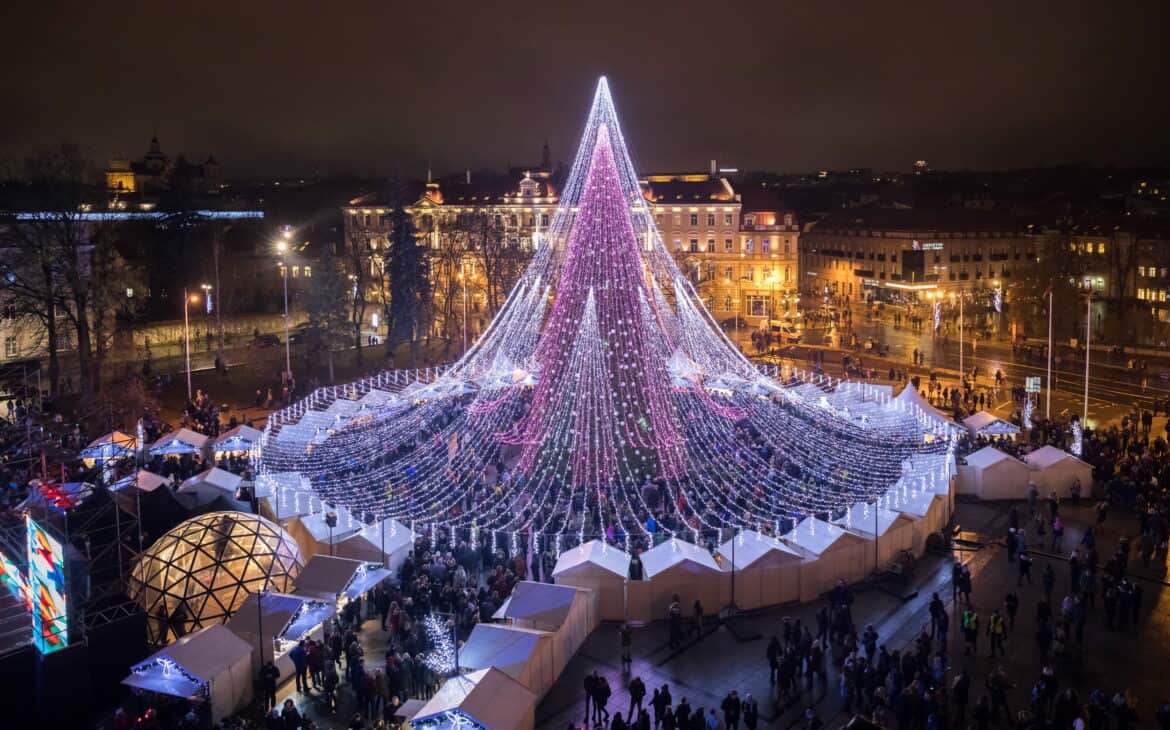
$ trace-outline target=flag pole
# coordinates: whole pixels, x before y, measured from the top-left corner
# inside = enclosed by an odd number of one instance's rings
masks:
[[[1046,400],[1046,419],[1051,420],[1052,367],[1053,351],[1053,304],[1054,290],[1050,284],[1048,292],[1049,303],[1048,320],[1048,342],[1047,365]]]

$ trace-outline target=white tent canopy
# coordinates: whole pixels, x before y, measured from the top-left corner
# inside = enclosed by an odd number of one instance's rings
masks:
[[[946,521],[946,499],[932,491],[908,491],[904,494],[897,488],[891,496],[890,509],[907,515],[915,521],[915,552],[920,552],[924,549],[927,536],[942,529]]]
[[[558,674],[554,664],[552,635],[547,632],[486,623],[476,625],[465,644],[460,648],[459,655],[460,666],[474,670],[495,667],[522,684],[539,698],[545,694],[556,680]]]
[[[306,564],[294,581],[295,594],[322,599],[335,600],[340,597],[352,599],[367,591],[392,574],[378,565],[346,558],[323,555],[314,555]]]
[[[551,632],[551,659],[555,674],[559,674],[600,621],[599,594],[595,590],[567,585],[557,585],[528,581],[517,582],[512,593],[492,618],[509,621],[513,626],[531,630]]]
[[[112,461],[133,456],[137,445],[137,439],[120,431],[112,431],[90,442],[80,453],[80,457],[90,465],[108,460]]]
[[[1020,434],[1021,428],[986,411],[980,411],[963,419],[963,423],[972,435],[996,436],[1014,436]]]
[[[734,601],[739,608],[747,610],[799,600],[800,593],[799,588],[801,555],[781,541],[753,530],[745,530],[719,547],[718,552],[735,570],[735,582]]]
[[[206,696],[210,702],[213,721],[217,721],[237,710],[249,699],[252,690],[251,645],[221,624],[213,624],[182,637],[142,662],[133,666],[131,674],[121,682],[126,685],[163,694],[187,698]]]
[[[890,563],[901,550],[913,550],[915,538],[915,521],[907,515],[882,507],[862,502],[853,504],[845,515],[832,522],[869,540],[877,540],[876,560],[879,568]]]
[[[488,668],[448,679],[412,719],[414,723],[429,719],[464,716],[491,730],[533,730],[536,698],[531,691],[499,669]]]
[[[336,608],[336,601],[315,599],[310,597],[276,593],[250,594],[236,611],[226,625],[238,636],[250,642],[256,651],[253,656],[253,671],[259,671],[261,650],[266,660],[275,658],[275,663],[283,678],[287,678],[294,669],[291,660],[287,655],[287,650],[301,638],[310,636],[319,637],[321,625],[334,615]]]
[[[151,445],[149,453],[153,456],[164,455],[203,454],[210,441],[209,437],[186,428],[180,428],[163,436]]]
[[[1072,484],[1079,481],[1082,495],[1088,495],[1092,485],[1092,467],[1082,460],[1067,452],[1050,445],[1047,445],[1025,455],[1024,460],[1032,469],[1031,475],[1042,495],[1055,492],[1062,497],[1070,496]]]
[[[330,544],[336,545],[359,532],[364,525],[353,516],[346,508],[340,506],[333,509],[326,507],[312,514],[302,514],[289,521],[286,528],[297,542],[303,555],[330,554]],[[331,528],[327,521],[327,515],[331,510],[336,516],[336,524]],[[312,504],[311,500],[306,500],[307,504]]]
[[[263,432],[250,426],[241,424],[220,435],[213,443],[212,451],[217,454],[249,451],[253,445],[259,442]]]
[[[1020,499],[1025,496],[1031,471],[1026,463],[988,445],[966,456],[966,464],[960,468],[957,490],[960,494],[967,494],[986,500]]]
[[[200,503],[207,503],[222,495],[234,499],[242,478],[224,470],[214,467],[193,476],[181,483],[176,492],[183,494],[194,494]]]
[[[626,616],[625,584],[628,576],[631,559],[628,553],[598,540],[593,540],[561,552],[552,574],[557,584],[576,586],[595,590],[598,595],[600,615],[603,620],[623,620]]]

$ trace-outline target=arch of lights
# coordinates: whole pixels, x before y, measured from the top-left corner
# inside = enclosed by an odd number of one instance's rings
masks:
[[[892,507],[922,491],[945,487],[951,471],[952,427],[913,401],[891,398],[889,389],[772,367],[767,374],[744,357],[722,332],[663,244],[639,184],[604,77],[600,80],[557,212],[538,238],[532,261],[479,341],[456,363],[440,370],[388,372],[348,386],[323,388],[273,416],[253,454],[259,491],[309,511],[342,510],[348,527],[392,517],[419,533],[462,539],[536,540],[541,548],[561,550],[599,536],[629,547],[660,535],[704,542],[748,529],[779,536],[806,515],[835,518],[858,501]]]

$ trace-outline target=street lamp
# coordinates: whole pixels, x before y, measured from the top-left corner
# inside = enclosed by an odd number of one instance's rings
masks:
[[[337,513],[333,511],[329,511],[324,516],[325,523],[329,529],[329,542],[330,556],[333,556],[334,551],[333,538],[333,528],[337,525],[338,517]]]
[[[286,241],[279,241],[276,246],[278,253],[280,257],[279,262],[283,283],[284,326],[285,336],[286,364],[286,379],[292,380],[289,329],[288,292],[288,267],[285,255],[288,247]],[[287,229],[283,234],[286,240],[291,234]]]
[[[198,294],[188,294],[188,290],[184,286],[184,342],[186,373],[187,396],[189,401],[192,397],[191,365],[190,354],[189,311],[189,304],[194,304],[199,302]]]
[[[210,284],[200,284],[200,287],[203,291],[205,306],[205,310],[207,317],[205,317],[205,323],[207,327],[208,343],[210,343],[210,333],[211,331],[209,318],[213,304],[212,295],[211,293],[213,288]]]

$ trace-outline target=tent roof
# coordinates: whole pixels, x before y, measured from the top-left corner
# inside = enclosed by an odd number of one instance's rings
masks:
[[[1021,430],[1016,426],[986,411],[979,411],[964,419],[963,422],[966,427],[973,432],[980,432],[993,426],[992,430],[999,433],[1017,433]]]
[[[115,430],[91,441],[82,451],[83,457],[91,453],[100,457],[102,447],[108,443],[118,448],[116,450],[127,450],[132,451],[137,446],[137,439],[123,432]]]
[[[947,414],[932,405],[922,397],[920,393],[909,382],[893,400],[920,408],[923,412],[949,429],[958,429],[958,424],[954,423]]]
[[[644,567],[644,572],[647,579],[676,566],[682,566],[689,572],[719,572],[720,568],[708,550],[676,538],[672,538],[642,553],[640,557]]]
[[[598,540],[591,540],[575,548],[571,548],[562,552],[558,559],[553,572],[554,576],[572,572],[583,566],[592,565],[603,568],[623,578],[629,575],[630,555],[624,551]]]
[[[343,592],[363,565],[361,561],[319,554],[310,558],[294,581],[295,589],[298,594],[316,597],[326,596],[332,598]]]
[[[910,492],[904,497],[900,494],[896,495],[891,506],[892,510],[920,518],[926,516],[938,494],[928,491],[920,491],[916,493]]]
[[[845,515],[833,521],[832,523],[872,539],[875,533],[875,506],[860,502],[852,505]],[[876,507],[876,518],[877,536],[880,537],[889,531],[899,520],[908,519],[901,513],[882,507]]]
[[[210,682],[242,658],[252,654],[252,646],[222,624],[213,624],[186,635],[132,667],[133,673],[123,683],[143,687],[141,681],[133,681],[140,670],[163,658],[170,659],[187,671],[204,682]],[[165,682],[159,682],[152,679],[150,683],[161,685],[157,689],[149,684],[144,688],[169,694],[173,693]],[[189,692],[179,696],[190,696]]]
[[[785,537],[786,541],[805,552],[818,557],[841,540],[862,539],[840,527],[814,517],[806,517]]]
[[[120,489],[131,486],[135,486],[144,492],[150,492],[162,486],[173,484],[173,478],[164,476],[145,470],[140,470],[135,474],[128,475],[114,484],[114,489]]]
[[[204,484],[234,495],[243,478],[217,467],[213,467],[189,478],[180,485],[177,491],[181,493],[195,491]]]
[[[718,548],[718,552],[730,561],[734,553],[734,568],[743,569],[770,555],[783,559],[799,560],[800,556],[797,552],[776,538],[768,536],[753,530],[744,530],[734,538],[727,541]]]
[[[384,550],[386,555],[392,555],[404,547],[413,547],[415,536],[408,527],[393,518],[389,518],[361,528],[359,534],[373,545],[381,550],[383,537],[382,531],[384,525]]]
[[[1007,459],[1013,459],[1015,458],[991,446],[986,446],[970,454],[965,457],[968,464],[980,468],[984,468]]]
[[[187,446],[189,450],[202,450],[209,442],[209,437],[187,428],[181,428],[163,436],[151,445],[150,449],[151,453],[181,453],[181,451],[170,451],[171,442],[175,441]]]
[[[290,641],[295,641],[318,625],[324,622],[335,613],[336,603],[332,600],[322,600],[304,596],[275,593],[262,593],[259,605],[263,616],[258,615],[257,593],[250,594],[227,623],[228,628],[240,635],[253,634],[262,626],[264,631],[262,639],[269,641],[277,637]]]
[[[329,510],[322,511],[311,514],[302,514],[297,518],[305,530],[318,542],[336,544],[356,534],[364,526],[356,520],[348,510],[340,506],[331,510],[337,514],[337,524],[331,531],[324,518]]]
[[[526,665],[541,643],[551,640],[549,633],[490,623],[480,623],[475,626],[468,639],[460,648],[459,653],[460,665],[471,669],[498,668],[514,677],[512,667]]]
[[[1084,464],[1085,463],[1072,454],[1051,445],[1046,445],[1025,455],[1024,459],[1029,465],[1043,469],[1058,463],[1067,459],[1071,459]]]
[[[225,432],[215,439],[212,446],[218,446],[223,443],[234,440],[242,441],[251,444],[258,442],[262,436],[261,431],[245,424],[241,424]]]
[[[534,709],[536,698],[533,693],[499,669],[487,668],[448,679],[411,721],[415,722],[451,711],[462,712],[486,727],[495,730],[512,730],[523,726],[528,713]]]
[[[559,627],[565,622],[572,605],[578,594],[578,588],[528,581],[520,581],[515,586],[512,593],[496,613],[494,618],[505,618],[534,620]]]

